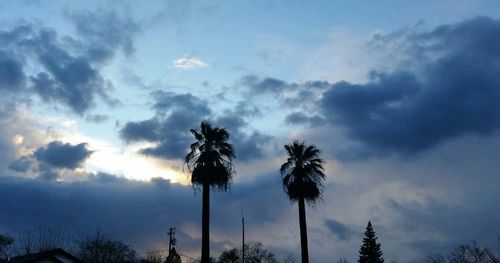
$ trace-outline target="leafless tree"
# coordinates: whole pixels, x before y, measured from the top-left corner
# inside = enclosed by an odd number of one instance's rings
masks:
[[[153,250],[146,252],[145,258],[147,262],[154,263],[163,263],[165,258],[165,253],[160,250]]]
[[[0,261],[3,259],[7,258],[10,254],[10,247],[14,242],[14,240],[10,235],[6,234],[0,234]]]
[[[46,251],[58,248],[62,248],[68,251],[74,251],[74,243],[71,236],[63,230],[46,227],[39,227],[35,229],[26,229],[18,234],[17,243],[17,252],[22,255]]]
[[[496,263],[500,262],[500,258],[496,255],[488,248],[479,246],[476,242],[473,242],[469,245],[461,245],[457,247],[447,256],[437,254],[433,255],[427,257],[426,262],[429,263]]]

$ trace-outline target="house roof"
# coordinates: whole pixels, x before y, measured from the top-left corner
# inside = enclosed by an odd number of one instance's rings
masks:
[[[35,263],[43,261],[45,262],[64,263],[82,263],[82,261],[77,258],[69,253],[62,249],[58,248],[59,249],[55,249],[43,252],[25,255],[26,256],[19,256],[11,258],[10,261],[5,262],[12,263]]]

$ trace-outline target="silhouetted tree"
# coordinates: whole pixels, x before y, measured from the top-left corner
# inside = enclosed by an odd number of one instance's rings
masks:
[[[442,255],[437,254],[429,256],[425,259],[427,263],[496,263],[500,262],[500,257],[496,255],[488,248],[479,246],[476,242],[473,242],[469,245],[461,245],[452,250],[452,252],[446,257]]]
[[[268,250],[264,248],[262,244],[260,243],[256,243],[252,245],[251,246],[245,245],[245,262],[248,263],[278,263],[278,262],[274,254]]]
[[[9,247],[13,244],[14,240],[10,235],[6,234],[0,234],[0,260],[5,259],[9,256]]]
[[[78,251],[78,255],[81,260],[86,263],[124,263],[135,262],[136,255],[134,250],[126,244],[121,241],[117,240],[112,240],[108,238],[103,234],[99,230],[95,237],[91,238],[79,243]]]
[[[323,183],[325,179],[323,164],[323,160],[319,158],[320,151],[313,145],[307,146],[302,142],[294,141],[292,144],[283,146],[288,154],[288,159],[281,167],[280,171],[282,175],[283,185],[284,190],[288,195],[289,199],[293,202],[298,201],[300,233],[301,239],[301,253],[302,263],[309,263],[308,253],[307,230],[306,223],[305,200],[310,204],[314,204],[321,196],[323,188]]]
[[[240,256],[240,252],[238,249],[234,248],[232,249],[223,251],[221,255],[219,257],[218,263],[240,263],[241,261]]]
[[[16,239],[18,249],[17,254],[22,255],[47,251],[58,248],[61,248],[67,251],[74,251],[74,244],[69,234],[62,230],[49,227],[45,226],[41,226],[33,229],[26,229],[19,233]]]
[[[164,259],[165,257],[163,252],[159,250],[155,249],[156,250],[151,250],[146,252],[146,254],[145,258],[140,260],[139,262],[142,263],[164,263]]]
[[[273,253],[263,247],[262,243],[256,243],[250,246],[246,244],[244,248],[245,250],[245,263],[278,263],[277,259]],[[241,249],[232,248],[234,249],[224,251],[220,256],[217,263],[240,263],[243,261],[239,255],[241,255]]]
[[[210,198],[210,187],[216,187],[224,191],[228,189],[231,177],[234,171],[232,161],[235,157],[232,145],[228,143],[229,135],[224,128],[213,127],[207,122],[202,122],[199,131],[191,128],[191,133],[197,141],[190,145],[190,151],[185,158],[185,162],[191,173],[191,181],[193,185],[201,185],[203,194],[202,201],[202,248],[201,263],[208,263],[210,259],[209,246]]]
[[[339,258],[337,261],[337,263],[349,263],[349,261],[345,258]]]
[[[181,258],[177,252],[176,252],[175,248],[172,248],[169,253],[169,254],[166,259],[165,263],[181,263]]]
[[[377,243],[377,238],[373,229],[371,222],[369,221],[364,234],[363,243],[360,249],[358,263],[383,263],[384,261],[380,243]]]

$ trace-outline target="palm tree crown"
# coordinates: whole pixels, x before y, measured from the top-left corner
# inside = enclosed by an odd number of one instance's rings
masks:
[[[234,171],[232,161],[235,157],[232,145],[228,143],[229,135],[224,128],[212,127],[210,123],[206,122],[202,122],[200,131],[193,129],[190,130],[197,142],[190,144],[190,151],[185,158],[185,162],[191,173],[191,180],[192,184],[197,185],[207,184],[218,187],[222,190],[227,190],[231,178]]]
[[[323,164],[323,160],[319,158],[320,151],[313,145],[308,146],[306,147],[303,142],[295,141],[291,144],[284,146],[288,154],[288,160],[281,166],[280,171],[283,177],[283,187],[292,202],[297,201],[301,198],[303,198],[309,203],[315,203],[321,196],[323,188],[323,182],[325,178]]]

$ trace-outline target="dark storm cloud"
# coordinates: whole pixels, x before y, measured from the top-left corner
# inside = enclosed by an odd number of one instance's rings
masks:
[[[38,27],[30,24],[24,24],[0,33],[0,41],[4,44],[0,56],[6,53],[13,54],[22,58],[23,64],[18,67],[17,71],[19,76],[22,77],[24,68],[27,67],[28,60],[35,64],[38,72],[28,77],[30,83],[26,82],[17,81],[18,84],[24,83],[28,84],[25,88],[39,95],[45,102],[54,103],[59,103],[68,107],[76,113],[81,113],[91,108],[94,104],[95,96],[99,95],[105,97],[108,88],[106,82],[88,58],[80,55],[73,51],[60,40],[56,32],[51,29]],[[18,92],[20,89],[17,89],[12,92]]]
[[[244,161],[249,160],[255,160],[264,157],[263,147],[271,142],[273,138],[272,136],[264,134],[258,131],[254,131],[248,135],[241,132],[235,133],[232,143],[234,144],[235,148],[235,152],[237,155],[238,160]]]
[[[325,116],[329,117],[332,124],[340,124],[346,128],[348,136],[365,144],[379,149],[407,153],[413,153],[430,148],[447,140],[465,135],[487,136],[498,132],[500,128],[500,104],[497,100],[500,96],[500,62],[500,21],[488,18],[478,18],[453,25],[441,26],[430,32],[410,34],[406,39],[415,50],[411,55],[423,65],[420,73],[398,70],[388,73],[374,73],[368,83],[358,85],[345,82],[336,83],[325,93],[321,103]],[[392,38],[386,38],[382,41],[391,42]]]
[[[47,146],[38,148],[33,154],[34,158],[40,162],[47,164],[53,167],[58,168],[74,169],[82,166],[83,162],[90,157],[93,151],[87,150],[87,143],[81,143],[76,145],[72,145],[68,143],[64,143],[59,141],[52,141]]]
[[[151,93],[154,100],[152,107],[156,112],[156,116],[150,119],[141,121],[127,122],[120,131],[120,136],[127,142],[137,142],[144,141],[156,143],[156,145],[142,149],[141,153],[161,158],[174,159],[181,159],[185,157],[189,146],[194,140],[189,129],[198,129],[199,124],[203,121],[213,119],[214,115],[208,104],[208,102],[189,93],[181,94],[166,92],[160,90]],[[249,134],[242,131],[249,125],[242,117],[231,111],[225,111],[222,115],[215,117],[214,124],[227,129],[230,134],[230,141],[234,146],[238,160],[247,160],[259,158],[263,156],[262,146],[273,138],[257,131],[253,131]]]
[[[142,149],[141,153],[161,158],[174,159],[180,159],[184,158],[188,147],[192,140],[190,129],[195,128],[212,113],[208,106],[207,102],[191,94],[177,94],[158,90],[152,93],[154,101],[152,107],[156,112],[156,116],[148,120],[126,123],[120,132],[121,137],[128,142],[145,141],[156,143],[157,145]]]
[[[356,232],[351,229],[346,225],[334,219],[325,219],[325,224],[330,231],[340,240],[343,241],[349,240],[352,236],[357,234]]]
[[[255,130],[248,134],[242,130],[249,125],[242,117],[231,112],[227,112],[214,120],[215,125],[225,128],[230,133],[230,140],[233,145],[237,159],[243,161],[259,159],[264,156],[263,146],[272,141],[273,137],[259,132]]]
[[[65,182],[33,180],[6,176],[0,176],[0,203],[4,204],[0,212],[0,223],[2,231],[14,233],[27,228],[35,228],[39,226],[47,226],[59,229],[70,229],[80,236],[93,234],[97,226],[103,231],[134,246],[139,251],[154,249],[159,244],[169,244],[164,232],[171,226],[177,227],[177,238],[183,252],[193,251],[197,253],[201,243],[199,238],[201,231],[201,194],[191,187],[172,183],[168,180],[157,178],[150,183],[128,180],[113,175],[100,173],[95,175],[90,175],[90,181],[68,183]],[[215,241],[218,252],[222,251],[225,245],[235,246],[240,241],[241,199],[245,204],[245,216],[253,226],[271,221],[278,222],[284,210],[288,210],[288,203],[279,184],[279,176],[265,176],[251,183],[234,185],[230,193],[215,192],[212,197],[212,236],[224,237],[224,240]],[[271,197],[274,202],[265,202]]]
[[[94,13],[89,12],[73,13],[68,16],[74,21],[80,38],[62,35],[50,28],[25,22],[0,29],[0,89],[7,90],[21,98],[28,97],[35,93],[45,102],[57,105],[63,105],[75,113],[82,114],[93,108],[98,97],[110,105],[116,105],[117,101],[109,97],[109,92],[113,87],[112,83],[101,74],[101,67],[115,55],[120,48],[127,55],[133,51],[133,38],[139,31],[139,26],[128,18],[121,18],[114,13],[101,11]]]
[[[407,58],[396,66],[393,71],[385,72],[375,70],[370,73],[368,82],[360,84],[345,82],[330,83],[323,81],[313,81],[302,83],[290,83],[270,77],[262,78],[252,75],[244,76],[240,82],[252,95],[273,94],[278,97],[285,106],[295,107],[301,110],[290,113],[285,120],[288,124],[307,124],[317,127],[324,124],[342,128],[350,139],[360,143],[356,152],[362,152],[364,157],[375,155],[385,155],[392,152],[411,154],[426,150],[449,140],[466,135],[485,136],[497,134],[500,129],[500,62],[500,20],[482,17],[455,24],[439,26],[429,31],[398,32],[385,35],[376,35],[370,45],[374,47],[395,47]],[[323,93],[318,102],[315,92]]]
[[[134,122],[130,122],[126,123],[124,127],[120,131],[120,135],[124,140],[128,142],[139,141],[155,141],[159,139],[159,133],[158,135],[160,124],[157,119],[150,119],[142,121]]]

